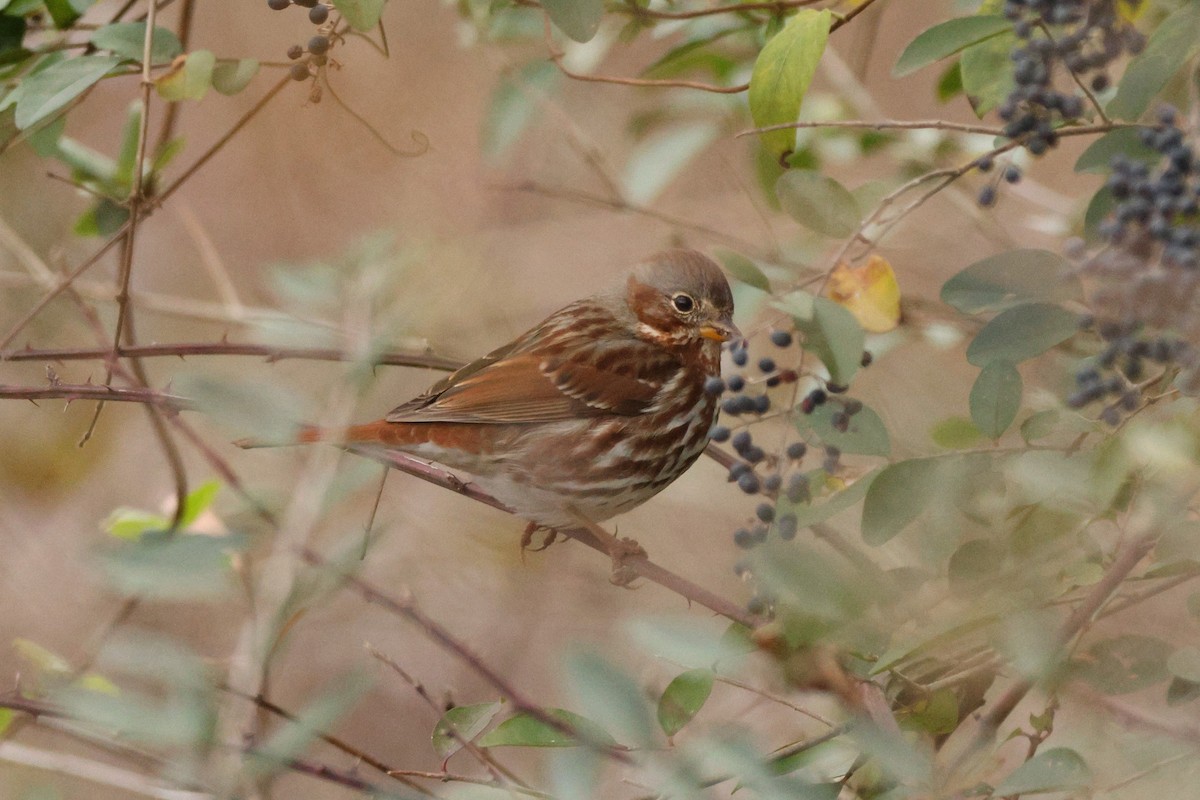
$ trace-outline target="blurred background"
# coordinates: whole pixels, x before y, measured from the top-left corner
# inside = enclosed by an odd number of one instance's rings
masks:
[[[645,254],[673,245],[755,256],[783,283],[798,264],[823,270],[832,250],[775,209],[761,188],[757,139],[734,135],[750,127],[744,97],[578,82],[554,73],[542,43],[483,33],[449,3],[389,3],[383,15],[389,58],[354,37],[331,52],[330,90],[313,99],[308,84],[290,84],[138,231],[134,260],[135,317],[140,342],[234,341],[363,349],[385,343],[467,360],[505,342],[569,301],[606,287]],[[78,665],[92,658],[124,607],[120,629],[173,636],[220,673],[246,633],[247,599],[236,586],[216,600],[143,600],[130,609],[96,559],[106,543],[103,521],[120,507],[161,511],[172,503],[172,478],[141,407],[110,403],[86,447],[77,447],[95,404],[50,401],[0,403],[0,674],[11,680],[28,668],[28,653],[10,643],[26,639]],[[410,590],[421,606],[522,689],[550,704],[561,698],[559,654],[574,646],[597,647],[660,691],[678,667],[639,656],[627,622],[661,615],[724,624],[651,583],[624,590],[609,585],[607,560],[571,542],[521,557],[517,545],[523,523],[399,473],[387,480],[361,574],[386,591]],[[854,390],[887,421],[899,457],[927,451],[930,426],[951,413],[963,414],[972,374],[957,339],[925,335],[940,320],[935,293],[945,278],[1000,246],[1058,246],[1097,180],[1071,173],[1077,145],[1069,141],[987,212],[976,207],[972,184],[943,193],[907,220],[881,248],[898,275],[908,317],[903,329],[876,344],[886,355],[859,377]],[[342,547],[364,534],[377,485],[377,466],[327,449],[241,452],[228,443],[268,420],[374,419],[438,379],[436,371],[323,362],[191,357],[146,361],[152,383],[192,395],[253,386],[249,411],[184,415],[259,497],[283,508],[335,459],[332,495],[320,499],[309,541],[317,547]],[[437,715],[404,683],[366,655],[364,642],[393,657],[441,703],[495,700],[496,692],[413,628],[346,593],[334,593],[295,621],[270,676],[271,697],[292,710],[355,669],[376,674],[371,694],[337,725],[337,734],[392,764],[434,771],[441,768],[428,740]],[[937,69],[893,79],[895,57],[916,34],[958,8],[952,3],[883,0],[833,36],[804,114],[975,121],[961,97],[944,106],[933,97]],[[673,487],[614,524],[671,569],[740,604],[750,596],[732,569],[739,556],[730,535],[752,515],[754,502],[726,482],[725,469],[705,458]],[[0,154],[0,218],[9,229],[0,245],[0,328],[8,329],[41,296],[18,252],[23,245],[54,270],[73,268],[100,242],[71,234],[90,198],[47,174],[48,163],[22,144]],[[286,70],[285,50],[313,34],[303,13],[277,12],[258,1],[196,5],[191,47],[265,62],[244,93],[181,103],[177,130],[187,143],[179,164],[188,164],[228,130]],[[952,153],[955,163],[991,141],[924,131],[896,137],[886,155],[865,153],[858,138],[835,133],[817,141],[825,170],[852,188]],[[116,150],[137,79],[106,80],[71,114],[67,134],[102,153]],[[624,46],[613,29],[567,53],[576,68],[631,77],[659,57],[673,35],[667,26]],[[56,299],[22,334],[17,346],[94,346],[72,300]],[[3,765],[0,796],[103,797],[124,796],[64,776]],[[705,713],[735,722],[778,715],[791,736],[802,735],[775,705],[752,693],[722,685]],[[249,558],[270,549],[235,495],[222,489],[204,523],[258,536]],[[108,257],[78,284],[112,330],[115,259]],[[740,285],[738,324],[751,333],[766,330],[761,293]],[[22,743],[105,758],[36,724],[18,734]],[[49,366],[63,383],[102,382],[101,361],[67,361]],[[38,385],[47,379],[46,363],[2,363],[0,383]],[[218,476],[194,448],[182,448],[193,485]],[[309,797],[342,796],[338,788],[290,776],[285,784]],[[653,144],[672,125],[692,131],[694,146]],[[539,755],[520,752],[511,761],[519,771],[537,769]],[[180,3],[166,4],[159,23],[173,28]],[[661,166],[671,153],[685,153],[678,170]],[[410,157],[396,156],[377,137],[402,150],[426,150]],[[818,711],[829,703],[812,695],[801,702]],[[152,131],[165,105],[152,103]],[[522,112],[504,106],[516,92]],[[348,770],[352,759],[325,754]]]

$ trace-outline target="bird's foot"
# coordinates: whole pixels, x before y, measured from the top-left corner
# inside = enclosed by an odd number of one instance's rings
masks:
[[[631,558],[647,558],[647,553],[641,545],[631,538],[612,536],[609,545],[609,551],[612,561],[612,571],[609,577],[610,583],[627,588],[633,588],[632,583],[638,576],[636,569],[624,562]]]
[[[522,562],[526,552],[540,552],[546,549],[557,540],[559,535],[556,529],[530,522],[525,529],[520,540],[520,547]],[[546,535],[538,547],[532,546],[534,537],[539,530],[546,531]]]

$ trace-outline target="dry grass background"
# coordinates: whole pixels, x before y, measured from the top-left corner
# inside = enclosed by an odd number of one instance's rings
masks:
[[[388,230],[402,247],[422,252],[398,283],[398,334],[425,338],[438,353],[466,358],[509,339],[560,305],[606,284],[642,255],[675,242],[711,250],[718,240],[650,218],[501,188],[522,181],[598,194],[598,183],[570,143],[571,135],[592,144],[617,175],[635,142],[625,128],[630,114],[674,96],[622,87],[567,83],[512,153],[500,164],[487,164],[480,154],[480,128],[499,73],[516,55],[498,46],[460,47],[458,15],[445,3],[395,3],[384,13],[393,55],[387,61],[357,43],[343,49],[335,79],[340,95],[401,147],[413,128],[429,136],[430,151],[415,159],[395,159],[331,99],[310,105],[301,86],[291,86],[139,232],[134,283],[136,290],[220,303],[205,257],[218,261],[247,305],[272,306],[268,267],[336,259],[364,235]],[[424,607],[523,689],[551,704],[558,698],[558,657],[573,643],[596,645],[651,685],[663,686],[676,668],[647,658],[625,635],[625,621],[649,614],[707,615],[651,584],[629,592],[608,585],[605,560],[571,543],[518,559],[520,522],[398,474],[390,479],[378,519],[386,534],[368,556],[363,574],[382,588],[410,588]],[[140,408],[109,406],[87,448],[74,447],[92,409],[86,404],[8,402],[0,408],[0,674],[11,682],[19,667],[9,642],[27,637],[71,658],[81,658],[122,600],[105,589],[88,557],[104,536],[98,524],[116,506],[159,507],[171,493],[170,476]],[[340,673],[370,664],[364,641],[393,656],[432,690],[463,703],[492,699],[496,694],[410,627],[344,593],[301,619],[272,675],[272,695],[283,706],[295,707]],[[731,571],[737,556],[729,534],[753,508],[712,461],[704,460],[658,499],[617,521],[621,533],[637,537],[657,560],[721,594],[743,601],[748,596]],[[970,372],[958,352],[932,353],[915,335],[857,381],[855,390],[885,416],[903,453],[926,448],[928,425],[947,412],[964,413]],[[854,68],[887,116],[967,118],[961,103],[948,110],[931,101],[932,69],[898,82],[888,72],[902,45],[948,10],[949,3],[887,0],[834,39],[831,46]],[[769,233],[756,207],[747,141],[725,137],[694,161],[655,204],[657,210],[750,240],[796,235],[793,223],[771,214]],[[885,248],[909,297],[932,297],[945,277],[993,248],[991,222],[980,224],[962,197],[945,196],[923,210]],[[73,265],[95,245],[71,238],[70,225],[87,201],[69,187],[45,178],[46,164],[20,147],[0,157],[0,216],[53,265]],[[411,768],[437,769],[427,738],[435,718],[407,686],[381,671],[375,690],[337,729],[340,735],[389,762]],[[311,35],[301,14],[278,14],[255,2],[199,5],[193,42],[223,54],[280,60],[286,47]],[[224,604],[145,603],[127,625],[178,636],[219,667],[234,645],[245,605],[235,598]],[[252,374],[286,385],[316,408],[346,373],[343,364],[163,359],[150,362],[151,375],[160,384],[181,370]],[[309,456],[299,451],[241,453],[225,443],[236,433],[193,414],[194,423],[249,482],[285,495]],[[70,134],[99,149],[114,150],[135,80],[107,81],[71,119]],[[245,94],[185,106],[179,129],[197,154],[245,111],[276,73],[264,72]],[[371,419],[420,390],[437,376],[420,370],[383,368],[354,415]],[[245,339],[238,328],[141,311],[138,320],[142,341]],[[25,334],[35,346],[90,342],[70,303],[59,300]],[[375,481],[371,479],[326,513],[316,540],[330,542],[363,527]],[[50,780],[68,797],[114,797],[81,782],[0,766],[0,797],[20,797],[25,788]],[[725,687],[714,698],[713,718],[757,720],[775,710],[760,698]],[[629,75],[653,57],[653,44],[643,42],[606,58],[604,72]],[[1034,176],[1070,196],[1070,146]],[[5,286],[0,328],[8,327],[39,293]],[[44,379],[43,364],[2,364],[0,382],[34,384]],[[1037,244],[1018,202],[1000,209],[1009,236]],[[73,362],[54,367],[65,382],[102,379],[100,364]],[[20,740],[53,749],[77,747],[35,726]],[[294,778],[284,785],[311,797],[341,796],[339,790]],[[838,168],[850,185],[871,176],[871,163]],[[192,480],[210,477],[210,467],[185,447]],[[13,255],[0,246],[0,269],[21,272]],[[110,261],[90,277],[107,285],[114,267]],[[531,771],[538,755],[518,754],[513,761]],[[237,505],[225,492],[215,507],[225,513]]]

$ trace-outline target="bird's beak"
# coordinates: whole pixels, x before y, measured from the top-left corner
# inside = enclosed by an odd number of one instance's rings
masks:
[[[719,342],[725,342],[735,338],[741,338],[741,332],[731,321],[725,320],[717,320],[704,324],[699,328],[699,332],[702,337]]]

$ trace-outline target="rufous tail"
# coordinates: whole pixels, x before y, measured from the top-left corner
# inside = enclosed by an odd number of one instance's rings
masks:
[[[244,449],[290,446],[317,443],[349,444],[371,442],[388,442],[389,435],[396,426],[383,420],[339,429],[305,425],[300,427],[292,439],[280,441],[253,438],[253,437],[236,440],[232,444]]]

